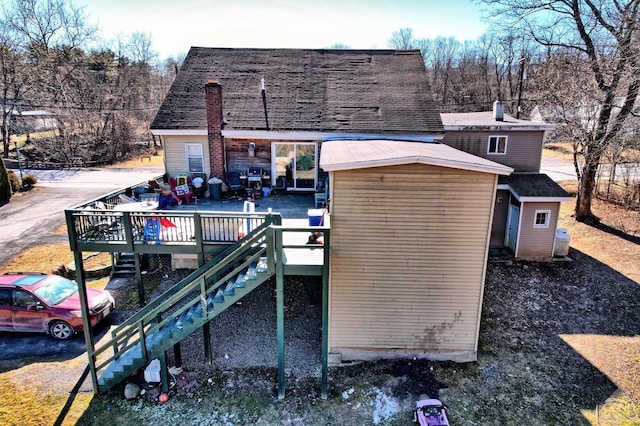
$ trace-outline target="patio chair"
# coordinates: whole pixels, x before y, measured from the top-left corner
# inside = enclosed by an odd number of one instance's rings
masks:
[[[283,176],[279,176],[276,180],[275,184],[272,186],[271,190],[271,194],[275,195],[277,201],[277,198],[278,200],[281,192],[283,193],[287,191],[287,187],[288,187],[286,178]]]
[[[324,184],[324,188],[322,191],[318,192],[315,193],[315,208],[318,208],[319,204],[322,204],[322,207],[326,206],[328,202],[328,196],[329,190],[328,181],[325,180]]]
[[[232,195],[237,199],[244,199],[245,192],[245,188],[240,179],[240,173],[236,172],[227,172],[226,178],[227,180],[227,184]]]

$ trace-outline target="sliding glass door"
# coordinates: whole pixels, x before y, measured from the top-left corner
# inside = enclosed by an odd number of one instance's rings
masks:
[[[300,142],[285,143],[283,142],[274,142],[272,145],[272,171],[276,171],[272,175],[273,184],[278,177],[286,177],[288,188],[292,190],[314,190],[316,186],[317,174],[316,162],[317,152],[317,147],[316,143]]]

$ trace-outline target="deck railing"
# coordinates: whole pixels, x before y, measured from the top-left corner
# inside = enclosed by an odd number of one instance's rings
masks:
[[[215,252],[214,248],[235,243],[265,222],[266,218],[273,215],[269,213],[165,211],[156,210],[133,212],[119,211],[105,204],[77,209],[67,210],[67,224],[73,251],[138,252],[148,252],[171,251],[170,246],[182,246],[182,252],[195,253]],[[158,247],[154,245],[163,245],[162,250]]]

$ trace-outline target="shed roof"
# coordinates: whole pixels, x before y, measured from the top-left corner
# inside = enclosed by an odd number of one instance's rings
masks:
[[[499,185],[507,187],[520,202],[542,202],[571,201],[571,195],[555,182],[546,174],[515,173],[509,176],[501,176],[498,181]]]
[[[523,130],[536,130],[541,131],[554,130],[555,126],[551,124],[537,121],[520,120],[504,113],[503,120],[499,121],[494,118],[493,112],[489,111],[483,112],[457,113],[442,113],[441,116],[445,131],[468,130],[512,131]]]
[[[266,130],[265,114],[261,93],[261,78],[265,78],[266,100],[269,126],[272,131],[324,132],[378,134],[443,135],[444,131],[438,110],[433,100],[422,56],[417,50],[242,49],[192,47],[189,52],[151,126],[159,135],[164,130],[206,130],[204,86],[208,80],[217,80],[222,86],[224,129],[231,131]]]
[[[509,167],[456,149],[442,143],[415,142],[391,140],[341,140],[323,142],[320,161],[320,167],[327,171],[345,170],[398,165],[417,163],[452,168],[504,175],[510,174],[513,170]]]

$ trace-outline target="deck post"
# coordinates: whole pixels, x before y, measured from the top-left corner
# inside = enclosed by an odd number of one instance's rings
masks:
[[[94,351],[95,347],[93,341],[93,330],[90,323],[89,316],[90,318],[86,292],[86,286],[82,252],[78,251],[74,251],[74,259],[76,274],[76,282],[78,285],[78,292],[82,315],[82,319],[85,342],[89,359],[89,365],[94,393],[98,394],[99,392],[96,370],[95,369]]]
[[[276,229],[275,234],[276,271],[277,320],[278,352],[278,397],[281,401],[285,396],[285,357],[284,324],[284,276],[283,253],[283,233],[281,229]]]
[[[164,352],[160,355],[159,359],[161,368],[160,370],[161,378],[161,386],[162,392],[168,392],[169,390],[168,373],[166,357],[166,352]]]
[[[203,341],[205,356],[205,361],[206,365],[212,365],[212,360],[213,358],[212,353],[211,338],[210,321],[208,321],[203,324],[202,328],[203,334]]]
[[[145,297],[143,280],[141,272],[141,268],[140,255],[137,251],[134,254],[134,260],[136,275],[136,279],[138,290],[139,306],[144,308],[145,302]]]
[[[329,310],[329,276],[330,244],[330,231],[324,231],[323,235],[324,243],[322,285],[322,354],[322,371],[321,398],[325,401],[328,397],[328,332],[329,326],[328,322]]]
[[[173,345],[174,359],[177,368],[178,367],[182,367],[182,362],[181,347],[180,342],[178,342]]]

